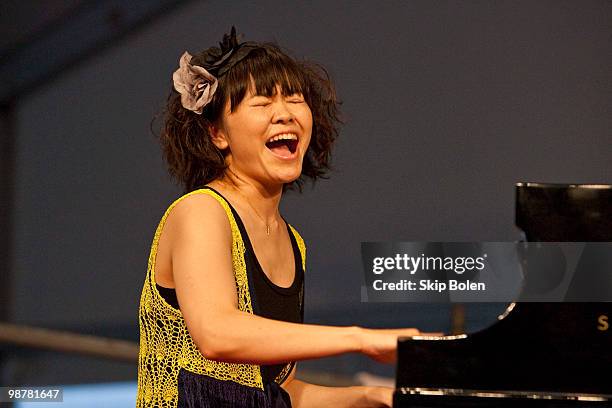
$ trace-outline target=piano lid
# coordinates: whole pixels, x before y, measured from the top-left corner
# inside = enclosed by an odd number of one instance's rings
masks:
[[[612,365],[612,303],[516,303],[495,323],[482,331],[453,338],[431,339],[408,338],[399,340],[396,381],[395,406],[409,406],[433,397],[410,391],[415,389],[444,390],[470,390],[470,404],[483,400],[478,396],[483,391],[513,395],[555,395],[561,398],[566,394],[568,403],[587,403],[572,397],[577,395],[602,396],[608,404],[612,391],[612,383],[609,372]],[[578,242],[599,241],[612,242],[612,184],[574,184],[516,183],[516,225],[524,232],[527,241]],[[453,397],[455,402],[466,401],[461,391]],[[443,392],[439,392],[442,399],[448,398]]]
[[[528,241],[575,242],[601,241],[606,242],[612,241],[612,185],[604,184],[562,184],[540,183],[516,183],[516,226],[524,232]]]

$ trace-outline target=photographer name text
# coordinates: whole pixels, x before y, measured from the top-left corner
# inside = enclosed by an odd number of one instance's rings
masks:
[[[447,291],[486,291],[486,286],[484,282],[460,281],[451,279],[447,281],[423,279],[417,281],[402,280],[394,282],[385,282],[381,280],[375,280],[372,285],[374,290],[381,291],[414,291],[437,292],[439,293]]]

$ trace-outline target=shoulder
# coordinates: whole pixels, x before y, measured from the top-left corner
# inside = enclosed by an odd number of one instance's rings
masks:
[[[231,238],[230,226],[228,220],[228,209],[224,208],[228,205],[223,200],[210,190],[201,189],[193,191],[182,196],[175,200],[169,207],[165,215],[166,219],[166,225],[164,229],[169,231],[170,235],[179,238],[186,238],[190,236],[207,234],[221,235]]]
[[[178,214],[186,214],[195,213],[199,214],[203,211],[212,214],[225,214],[223,207],[223,200],[215,193],[209,190],[203,189],[199,189],[186,194],[178,198],[170,205],[169,210]]]

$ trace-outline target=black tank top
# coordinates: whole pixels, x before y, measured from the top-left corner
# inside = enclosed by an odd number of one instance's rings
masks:
[[[229,201],[213,188],[206,186],[204,188],[212,190],[225,200],[232,212],[245,245],[245,260],[251,298],[254,314],[271,319],[297,323],[302,323],[304,310],[303,300],[304,292],[304,274],[301,256],[297,242],[289,226],[285,221],[291,242],[294,255],[295,275],[291,286],[287,287],[278,286],[271,281],[264,272],[255,254],[249,237],[242,221],[238,214]],[[261,365],[264,383],[273,381],[287,364],[281,364],[271,365]],[[156,284],[157,289],[166,302],[174,308],[179,309],[175,288],[166,288]]]

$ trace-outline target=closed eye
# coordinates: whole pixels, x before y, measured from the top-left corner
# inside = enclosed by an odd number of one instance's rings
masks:
[[[290,103],[302,103],[304,102],[304,98],[302,94],[300,93],[294,93],[290,95],[287,95],[289,96],[285,99]]]
[[[251,106],[260,106],[264,107],[270,105],[271,103],[271,99],[264,96],[256,96],[258,97],[254,97],[251,102]]]

